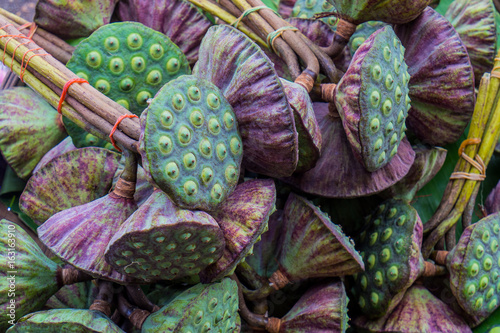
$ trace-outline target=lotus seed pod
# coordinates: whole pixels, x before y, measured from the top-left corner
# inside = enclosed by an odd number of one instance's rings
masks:
[[[353,319],[353,323],[355,327],[373,332],[434,332],[453,333],[460,332],[467,333],[472,331],[463,318],[454,312],[448,305],[437,298],[428,291],[424,286],[418,285],[412,285],[406,292],[400,303],[389,313],[379,319],[371,320],[364,316]]]
[[[299,160],[297,165],[296,172],[303,172],[313,168],[319,157],[322,143],[321,134],[314,113],[312,102],[306,90],[298,84],[282,79],[280,79],[289,103],[294,113],[295,123],[298,134],[299,152]]]
[[[20,198],[20,208],[39,225],[55,214],[66,209],[88,203],[102,197],[108,193],[111,188],[113,177],[118,167],[120,158],[118,154],[105,149],[94,147],[88,147],[67,152],[51,160],[30,178]]]
[[[390,26],[386,26],[371,35],[358,49],[346,73],[336,87],[335,103],[342,119],[344,128],[355,155],[363,164],[369,172],[375,171],[386,165],[397,153],[399,144],[404,136],[406,115],[410,106],[408,95],[407,67],[404,58],[404,49]]]
[[[284,211],[285,217],[280,244],[279,269],[291,282],[317,277],[330,277],[354,274],[364,270],[363,261],[359,253],[355,250],[352,240],[345,236],[339,226],[333,223],[327,215],[322,212],[309,201],[297,195],[291,193],[287,201]]]
[[[485,319],[496,310],[499,304],[500,296],[500,281],[498,278],[500,274],[499,264],[500,258],[499,244],[500,240],[500,229],[499,225],[500,217],[500,213],[495,213],[484,218],[478,222],[466,228],[462,234],[455,248],[448,254],[446,264],[450,273],[450,287],[458,302],[463,309],[472,316],[477,318],[476,325]]]
[[[147,282],[162,280],[170,280],[198,274],[203,268],[218,260],[222,253],[224,246],[223,234],[215,220],[207,213],[200,211],[192,211],[178,208],[161,190],[157,189],[135,213],[126,220],[111,239],[107,248],[105,260],[119,272]]]
[[[60,142],[66,136],[64,128],[58,119],[58,113],[52,106],[39,95],[28,87],[17,87],[0,91],[0,107],[2,111],[0,114],[0,152],[5,160],[20,178],[25,179],[29,178],[33,170],[42,157],[52,148]]]
[[[120,21],[136,21],[164,34],[174,42],[186,56],[192,66],[198,59],[198,53],[201,41],[210,26],[212,25],[208,18],[193,5],[187,1],[179,0],[158,0],[152,1],[131,0],[118,2],[117,11]]]
[[[59,289],[56,273],[58,265],[45,256],[33,239],[20,227],[15,223],[2,219],[0,222],[0,245],[1,251],[4,255],[0,263],[2,283],[0,289],[0,307],[3,317],[0,323],[0,329],[2,332],[15,323],[17,319],[33,311],[40,310],[48,299]]]
[[[386,201],[381,205],[371,215],[368,226],[363,232],[357,248],[364,256],[366,270],[355,277],[354,298],[363,314],[372,319],[380,317],[392,311],[402,299],[406,290],[411,286],[416,279],[424,271],[424,260],[420,251],[423,235],[423,226],[416,210],[404,201],[395,199]],[[373,241],[375,234],[380,235]]]
[[[165,306],[158,311],[150,315],[143,324],[142,333],[170,332],[206,332],[210,331],[221,332],[239,332],[241,323],[238,311],[238,289],[236,283],[228,278],[226,278],[221,281],[209,284],[198,284],[186,290]]]
[[[44,29],[53,33],[62,38],[67,39],[83,37],[87,37],[94,31],[100,27],[109,23],[118,0],[87,0],[79,1],[71,0],[62,2],[55,0],[42,0],[37,2],[35,16],[34,20],[36,24]]]
[[[314,103],[314,109],[324,142],[328,142],[323,148],[320,158],[314,168],[302,174],[282,179],[305,192],[330,198],[350,198],[364,196],[380,192],[398,182],[409,170],[414,160],[415,154],[406,138],[402,140],[397,153],[386,166],[372,173],[368,172],[365,168],[354,156],[350,145],[343,129],[340,118],[329,115],[328,103]]]
[[[497,38],[495,18],[495,8],[491,0],[479,0],[469,1],[459,0],[451,3],[446,12],[445,16],[451,23],[459,35],[467,49],[474,71],[475,83],[478,86],[482,77],[485,72],[489,72],[494,65],[494,60],[496,53],[496,44]]]
[[[350,54],[352,57],[361,45],[363,43],[375,32],[380,29],[386,26],[386,23],[381,22],[377,21],[369,21],[358,25],[355,32],[351,37],[348,44]]]
[[[251,253],[253,247],[262,233],[268,229],[267,223],[270,216],[275,210],[276,192],[274,181],[270,179],[260,179],[256,180],[250,180],[240,184],[222,205],[212,214],[222,229],[225,240],[225,247],[221,258],[208,267],[200,273],[201,282],[205,283],[220,279],[233,273],[238,263]]]
[[[357,24],[369,21],[384,21],[382,22],[397,24],[409,22],[415,19],[425,9],[429,2],[429,0],[396,0],[384,1],[380,0],[370,1],[364,1],[361,3],[357,1],[345,0],[329,0],[334,6],[336,13],[345,20]]]
[[[163,86],[141,117],[141,135],[139,141],[139,150],[141,154],[144,168],[150,181],[169,195],[178,206],[190,209],[214,210],[234,189],[239,178],[243,147],[236,119],[231,107],[218,88],[211,83],[193,76],[183,76]]]
[[[37,164],[33,171],[33,173],[35,173],[39,170],[45,165],[53,159],[67,152],[77,149],[74,145],[72,141],[71,137],[68,136],[58,144],[48,151],[40,160]]]
[[[500,181],[491,191],[488,196],[485,202],[484,206],[486,211],[488,215],[500,212],[500,195],[499,197],[500,191]]]
[[[405,58],[408,65],[408,72],[411,78],[409,84],[409,97],[413,103],[406,121],[409,130],[423,142],[435,146],[442,146],[457,141],[464,131],[471,118],[474,107],[474,73],[465,46],[451,24],[442,16],[430,8],[426,8],[420,17],[409,23],[395,27],[395,31],[402,43],[406,47]]]
[[[180,49],[166,36],[139,23],[131,22],[120,22],[107,25],[99,29],[86,39],[79,43],[67,65],[67,67],[79,76],[85,78],[91,85],[114,101],[128,109],[133,113],[139,116],[144,109],[148,106],[148,102],[165,83],[181,75],[190,73],[188,61]],[[73,139],[75,146],[82,147],[91,145],[104,147],[108,142],[95,137],[65,118],[64,122],[69,134]]]
[[[283,177],[291,175],[295,171],[298,160],[298,137],[296,132],[293,112],[289,105],[282,85],[271,61],[257,45],[241,32],[227,25],[219,25],[210,28],[203,40],[200,50],[200,58],[193,70],[193,74],[199,77],[212,82],[219,88],[232,106],[239,126],[245,153],[243,161],[243,166],[250,171],[274,177]]]
[[[46,309],[64,309],[68,308],[77,309],[88,309],[92,304],[98,292],[97,286],[91,281],[87,281],[64,286],[51,297],[48,300],[44,305]]]
[[[280,332],[295,332],[299,333],[318,332],[345,332],[349,326],[348,323],[347,306],[349,299],[346,294],[345,288],[343,283],[340,279],[336,279],[331,282],[323,283],[309,289],[297,302],[293,307],[281,320]]]
[[[314,18],[315,14],[323,12],[330,12],[334,10],[334,8],[331,3],[328,2],[328,0],[297,0],[293,6],[291,16],[299,18],[308,19]],[[334,15],[329,17],[323,18],[321,20],[329,25],[333,28],[335,28],[337,23],[337,19]]]
[[[11,333],[18,332],[38,332],[42,333],[61,332],[80,332],[97,333],[101,332],[118,333],[125,333],[107,317],[99,311],[76,309],[52,309],[54,310],[41,311],[29,314],[23,317],[13,326],[7,332]]]

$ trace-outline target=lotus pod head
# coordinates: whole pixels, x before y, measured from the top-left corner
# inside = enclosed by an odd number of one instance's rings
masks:
[[[405,58],[410,76],[409,89],[409,96],[412,102],[412,106],[408,114],[406,124],[410,132],[423,142],[435,146],[442,146],[457,141],[464,131],[472,116],[474,105],[474,72],[465,46],[451,24],[442,16],[428,6],[423,12],[421,16],[409,23],[395,26],[394,30],[406,49]]]
[[[107,245],[122,223],[137,209],[137,205],[131,197],[122,196],[113,191],[107,195],[86,204],[64,210],[54,215],[37,229],[40,240],[53,252],[64,261],[94,277],[108,280],[119,283],[131,283],[135,280],[117,271],[105,261],[104,256]]]
[[[452,2],[446,11],[445,16],[451,23],[459,35],[467,49],[474,71],[476,85],[479,85],[481,78],[485,72],[490,72],[494,65],[494,60],[496,53],[497,32],[496,31],[495,14],[496,10],[491,0],[474,0],[472,1],[458,0]]]
[[[53,215],[63,210],[88,203],[102,197],[108,193],[111,188],[113,177],[118,167],[120,158],[119,154],[113,152],[106,149],[95,147],[87,147],[66,152],[48,162],[30,178],[20,198],[20,209],[34,220],[37,224],[41,224]]]
[[[34,20],[36,24],[44,29],[53,33],[62,38],[67,39],[83,37],[87,37],[95,30],[104,25],[110,23],[113,12],[118,0],[71,0],[67,1],[53,0],[42,0],[37,2]]]
[[[98,292],[97,286],[91,281],[86,281],[67,285],[65,285],[51,297],[49,299],[45,304],[45,308],[50,309],[64,309],[68,308],[77,309],[88,309],[92,304]]]
[[[181,75],[191,73],[187,59],[180,49],[166,36],[137,22],[117,22],[102,27],[96,31],[89,37],[79,43],[67,65],[67,67],[102,93],[138,116],[148,106],[148,102],[164,84]],[[98,138],[86,132],[64,117],[65,125],[76,147],[81,147],[91,145],[112,148],[109,142]]]
[[[273,177],[283,177],[291,175],[295,171],[298,160],[298,137],[296,132],[293,112],[289,104],[281,82],[274,69],[273,64],[257,44],[252,41],[244,34],[232,27],[225,25],[218,25],[210,28],[203,40],[200,49],[200,58],[193,70],[194,75],[212,82],[220,89],[234,110],[241,135],[245,152],[242,164],[247,170]]]
[[[388,24],[378,21],[369,21],[358,25],[355,32],[351,37],[348,44],[350,54],[353,56],[354,54],[361,45],[363,43],[369,38],[371,34],[384,27]]]
[[[18,319],[28,313],[42,309],[45,303],[60,287],[57,281],[56,272],[58,265],[47,257],[45,255],[32,238],[20,227],[16,224],[7,220],[3,219],[0,222],[0,247],[4,255],[3,259],[0,263],[2,284],[0,291],[0,309],[3,317],[0,323],[0,330],[4,331]]]
[[[291,193],[285,206],[283,229],[280,244],[279,269],[291,282],[303,280],[308,278],[344,276],[361,272],[364,268],[363,261],[359,253],[355,250],[353,241],[344,235],[340,227],[332,222],[328,216],[306,199],[295,194]]]
[[[229,332],[239,332],[240,322],[240,318],[238,312],[238,289],[236,283],[227,277],[219,282],[215,282],[210,284],[198,284],[186,290],[165,306],[158,311],[150,315],[143,324],[142,333],[165,332],[177,332],[181,331],[202,332],[214,331]]]
[[[72,141],[72,138],[68,136],[58,144],[48,151],[40,160],[36,166],[33,171],[33,173],[35,173],[45,165],[53,159],[69,151],[77,149],[74,145]]]
[[[117,6],[117,11],[120,21],[136,21],[164,34],[174,42],[186,56],[192,66],[198,59],[198,53],[202,38],[212,24],[208,18],[196,7],[187,1],[181,0],[128,0],[126,1],[120,1]]]
[[[405,23],[414,20],[426,7],[429,4],[430,0],[369,0],[362,1],[342,0],[329,0],[333,5],[336,13],[345,20],[355,24],[358,24],[369,21],[382,21],[387,23],[396,24]]]
[[[146,173],[141,165],[137,165],[137,174],[136,187],[134,195],[134,199],[139,207],[145,202],[154,191],[154,187],[147,179]],[[126,159],[125,155],[122,155],[120,162],[113,179],[113,187],[115,186],[119,179],[125,168],[126,163]]]
[[[15,325],[10,328],[7,332],[11,333],[18,332],[38,332],[42,333],[59,332],[80,332],[97,333],[101,332],[118,333],[124,333],[112,320],[99,311],[79,309],[53,309],[51,310],[41,311],[29,314],[21,318]]]
[[[200,273],[201,282],[205,283],[223,278],[225,276],[231,275],[240,261],[244,260],[246,256],[252,254],[254,244],[259,241],[261,234],[267,231],[269,217],[275,211],[276,192],[274,181],[270,179],[258,179],[247,181],[237,186],[236,190],[231,194],[225,202],[220,205],[217,211],[212,214],[222,229],[226,244],[221,258],[208,267]]]
[[[375,332],[433,332],[454,333],[458,332],[471,333],[472,331],[462,317],[457,314],[445,303],[433,295],[423,285],[412,285],[406,292],[399,304],[395,307],[393,311],[378,319],[370,320],[365,316],[361,316],[352,320],[355,327]]]
[[[478,318],[478,324],[485,319],[498,308],[500,299],[500,267],[500,251],[498,251],[500,240],[500,213],[495,213],[484,218],[464,230],[455,248],[448,254],[446,264],[450,273],[450,286],[452,291],[461,307],[469,314]]]
[[[333,281],[325,282],[310,288],[296,303],[293,307],[281,320],[280,332],[295,332],[299,333],[318,332],[345,332],[348,326],[347,306],[349,299],[346,294],[345,288],[343,282],[339,279],[334,279]]]
[[[296,172],[303,172],[313,168],[320,155],[322,142],[321,133],[315,117],[312,102],[305,88],[298,84],[282,79],[281,80],[286,96],[294,113],[295,123],[298,135],[299,151],[299,160],[297,165]]]
[[[194,211],[178,208],[165,193],[157,189],[138,210],[127,219],[112,237],[106,250],[105,260],[120,273],[148,282],[160,280],[170,280],[198,274],[200,270],[214,262],[221,256],[224,246],[224,240],[222,232],[213,217],[202,211]]]
[[[500,181],[499,181],[496,186],[492,189],[487,198],[484,205],[487,214],[493,214],[499,212],[500,212]]]
[[[391,199],[380,205],[375,212],[366,218],[368,227],[361,233],[357,248],[361,253],[365,266],[365,272],[356,275],[353,293],[361,311],[370,318],[380,317],[390,312],[401,300],[407,290],[424,270],[424,260],[420,251],[423,235],[423,226],[416,210],[403,200]]]
[[[315,14],[323,12],[329,12],[335,10],[331,3],[327,0],[297,0],[293,6],[291,17],[295,17],[299,18],[310,19],[314,18]],[[333,28],[335,28],[337,23],[337,19],[335,16],[331,16],[320,19],[329,25]]]
[[[386,165],[397,153],[400,142],[404,138],[406,129],[405,122],[410,106],[410,101],[408,95],[408,86],[409,76],[404,58],[404,48],[390,25],[386,26],[374,33],[364,42],[360,46],[356,52],[346,73],[336,87],[335,103],[342,119],[344,128],[355,155],[363,164],[369,172],[375,171]]]
[[[329,112],[327,103],[314,103],[315,114],[320,128],[323,141],[329,143],[322,146],[321,156],[313,169],[301,174],[297,174],[291,177],[281,179],[305,192],[329,198],[352,198],[364,196],[380,192],[401,180],[408,172],[416,155],[406,137],[402,140],[397,153],[386,166],[374,172],[369,172],[354,155],[343,128],[340,118]]]
[[[178,206],[190,209],[214,210],[234,189],[238,182],[243,151],[242,139],[238,131],[238,123],[230,105],[217,87],[208,81],[192,76],[183,76],[168,83],[161,89],[141,116],[141,133],[139,141],[139,148],[146,174],[153,185],[160,188],[169,195]]]
[[[66,135],[64,128],[60,122],[57,111],[37,93],[28,87],[16,87],[0,91],[0,107],[2,111],[0,114],[0,151],[6,161],[20,178],[24,179],[28,179],[36,165],[45,154],[62,140]]]

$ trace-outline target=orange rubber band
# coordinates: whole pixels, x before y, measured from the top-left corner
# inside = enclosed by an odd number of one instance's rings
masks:
[[[28,39],[29,38],[23,35],[2,35],[0,38],[6,37],[10,37],[6,43],[5,43],[3,52],[2,63],[5,64],[4,59],[5,61],[6,49],[7,47],[9,42],[15,37],[24,38],[24,39]]]
[[[24,82],[23,78],[26,71],[28,65],[31,59],[36,56],[43,56],[50,55],[49,53],[35,54],[29,57],[25,64],[24,64],[24,60],[25,57],[28,52],[37,50],[41,50],[44,48],[38,47],[40,48],[31,49],[26,51],[23,56],[21,64],[20,78],[22,82]],[[23,63],[24,65],[24,67],[23,68]]]
[[[24,42],[17,45],[13,51],[12,57],[11,60],[11,64],[10,68],[11,72],[13,70],[13,66],[15,57],[15,54],[19,46],[28,44],[32,41],[30,40],[26,41],[28,42]],[[5,57],[5,52],[4,55]]]
[[[481,141],[481,139],[479,138],[471,138],[463,141],[460,146],[458,151],[458,155],[461,156],[464,151],[465,147],[469,145],[479,144]]]
[[[88,83],[88,81],[82,78],[73,78],[66,82],[63,88],[61,96],[59,101],[57,110],[60,114],[62,113],[61,108],[62,110],[62,105],[66,97],[69,87],[74,83]]]
[[[123,151],[118,147],[117,147],[114,139],[113,136],[119,125],[122,120],[126,118],[138,118],[138,116],[136,115],[131,114],[127,114],[119,117],[111,131],[109,137],[114,148],[121,152]]]

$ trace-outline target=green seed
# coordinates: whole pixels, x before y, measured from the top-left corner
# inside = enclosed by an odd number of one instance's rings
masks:
[[[364,308],[366,305],[366,303],[363,297],[361,296],[360,295],[358,302],[358,306],[359,304],[360,308]]]
[[[193,101],[199,101],[201,98],[201,93],[198,87],[194,86],[192,86],[188,88],[188,97]]]
[[[118,57],[111,59],[109,65],[109,69],[112,73],[116,74],[120,74],[124,71],[125,65],[122,59]]]
[[[226,158],[227,154],[227,150],[224,144],[223,143],[219,143],[216,147],[216,152],[219,159],[219,160],[223,161]]]
[[[172,58],[167,61],[166,68],[167,72],[171,74],[174,74],[178,72],[180,68],[180,63],[178,59],[174,57],[175,58]]]
[[[374,151],[378,151],[382,148],[383,142],[382,138],[378,138],[380,139],[377,139],[374,145]]]
[[[368,265],[367,265],[369,269],[373,268],[375,264],[376,260],[376,258],[374,254],[373,254],[369,255],[369,256],[367,260]]]
[[[172,125],[174,120],[174,116],[171,111],[167,110],[166,110],[162,112],[160,116],[160,121],[163,127],[164,127],[167,129],[171,128]]]
[[[405,116],[403,112],[404,111],[400,111],[398,115],[397,122],[399,124],[405,120]]]
[[[131,67],[136,73],[140,73],[145,70],[146,66],[146,62],[144,58],[140,56],[136,56],[131,59],[131,64],[130,62]]]
[[[481,259],[484,253],[484,251],[485,251],[483,246],[479,244],[476,248],[475,250],[475,254],[477,258],[477,259]]]
[[[194,169],[196,166],[196,159],[195,155],[191,153],[186,153],[183,158],[183,162],[184,166],[188,169]]]
[[[396,87],[395,94],[395,99],[398,104],[401,102],[402,96],[402,91],[399,85]]]
[[[122,79],[119,84],[119,87],[122,91],[127,92],[133,89],[135,85],[133,79],[127,77],[127,78]]]
[[[189,128],[185,126],[181,126],[179,129],[178,134],[178,138],[180,142],[181,143],[185,145],[186,144],[188,144],[191,140],[191,136],[192,138],[191,132]]]
[[[378,271],[375,274],[374,279],[375,285],[379,287],[382,286],[383,282],[383,277],[382,272]]]
[[[196,109],[191,112],[190,119],[191,124],[196,127],[200,127],[202,126],[204,122],[204,118],[203,115],[200,110]]]
[[[395,251],[398,253],[402,253],[401,252],[404,248],[404,240],[403,238],[399,238],[394,244]]]
[[[389,74],[386,76],[385,85],[388,90],[392,90],[392,89],[394,86],[394,80],[391,74]]]
[[[388,271],[388,277],[390,281],[395,281],[398,277],[398,270],[397,266],[391,266]]]
[[[373,118],[370,123],[370,127],[371,131],[375,133],[379,130],[380,126],[380,122],[377,118]]]
[[[166,166],[166,174],[173,180],[177,179],[180,173],[177,164],[174,162],[169,162]]]
[[[211,195],[212,199],[216,200],[217,201],[221,199],[222,195],[222,189],[221,185],[217,184],[215,184],[212,189],[211,191]]]
[[[93,51],[89,52],[86,58],[86,61],[87,65],[93,68],[97,68],[101,65],[102,57],[101,59],[101,54],[97,51]]]
[[[107,37],[104,42],[104,46],[107,50],[112,52],[118,50],[120,45],[119,40],[115,37]]]
[[[236,137],[232,137],[230,141],[230,149],[233,155],[240,155],[241,153],[241,141]]]
[[[387,153],[383,152],[379,155],[378,162],[380,164],[381,164],[385,161],[386,155],[386,154]]]
[[[201,180],[202,178],[203,183],[208,184],[213,178],[213,172],[211,168],[207,167],[205,167],[202,171],[201,176]]]
[[[158,142],[159,147],[162,153],[167,154],[168,154],[172,151],[173,147],[173,145],[171,139],[167,136],[163,135],[165,136],[161,136]]]
[[[383,55],[385,60],[389,62],[391,59],[392,52],[391,51],[389,47],[387,45],[385,48],[384,46]]]
[[[201,139],[199,146],[199,150],[202,155],[207,158],[210,158],[212,155],[212,149],[210,141],[207,139],[203,139],[202,141]]]
[[[377,82],[381,77],[382,70],[380,65],[374,65],[371,72],[372,74],[372,76]]]
[[[151,57],[156,60],[160,59],[163,55],[164,54],[164,50],[162,46],[159,44],[152,44],[150,47],[149,52]]]
[[[389,239],[392,234],[393,233],[392,228],[387,228],[387,230],[386,228],[382,234],[381,239],[383,241],[387,241]]]
[[[494,253],[496,253],[498,251],[499,245],[496,239],[493,239],[490,244],[491,251]]]
[[[86,144],[91,146],[96,145],[99,140],[97,137],[91,134],[87,134],[85,138],[85,140]]]
[[[156,85],[162,82],[162,75],[160,71],[156,70],[151,70],[147,76],[146,82],[151,85]]]
[[[360,279],[360,282],[361,288],[363,291],[366,290],[368,283],[366,275],[363,274]]]
[[[219,122],[216,118],[211,118],[208,123],[208,127],[210,132],[215,135],[219,134],[221,129]]]
[[[95,85],[95,88],[101,92],[101,93],[106,94],[110,91],[111,88],[109,83],[108,81],[104,79],[101,79],[97,81]]]
[[[378,238],[378,234],[379,233],[375,232],[370,235],[369,245],[372,246],[375,244]]]
[[[489,280],[487,276],[483,276],[480,280],[479,285],[480,289],[483,290],[488,286],[489,282]]]
[[[476,290],[476,286],[474,284],[470,284],[466,289],[465,294],[467,295],[465,296],[471,297],[475,294]]]
[[[496,302],[498,302],[496,298],[492,300],[491,300],[488,305],[488,309],[491,313],[495,308],[496,310],[498,303]],[[493,333],[493,330],[489,331]]]
[[[177,93],[172,98],[172,104],[175,109],[179,111],[180,111],[184,108],[185,104],[185,102],[184,98],[181,94]]]
[[[379,301],[379,296],[376,292],[372,292],[370,296],[370,300],[373,305],[377,305]]]
[[[493,287],[491,287],[488,291],[486,295],[486,299],[489,300],[494,295],[495,291]]]
[[[493,263],[491,258],[486,258],[483,263],[483,268],[487,271],[489,271],[492,267]]]
[[[391,138],[390,143],[392,145],[396,144],[398,141],[398,134],[396,133],[394,133]]]
[[[229,130],[233,128],[234,124],[234,118],[232,114],[228,112],[226,112],[223,117],[223,119],[226,129]]]
[[[396,223],[398,226],[403,226],[406,221],[406,217],[405,215],[401,215],[397,220]]]
[[[152,97],[150,92],[146,91],[142,91],[138,93],[136,97],[136,100],[139,105],[143,106],[147,105],[148,100]]]
[[[392,101],[390,99],[386,99],[388,100],[385,100],[383,105],[382,107],[382,111],[384,115],[389,116],[392,111]]]
[[[391,252],[389,248],[385,248],[381,251],[380,256],[381,256],[380,261],[383,263],[387,262],[391,257]]]
[[[477,311],[478,310],[482,307],[484,301],[483,297],[479,297],[476,301],[474,307]]]
[[[219,107],[220,105],[220,101],[218,97],[214,94],[213,93],[209,93],[207,97],[207,103],[211,108],[215,109]]]
[[[392,122],[388,122],[387,126],[386,124],[386,130],[385,128],[386,135],[388,135],[394,130],[394,126]]]
[[[490,234],[488,230],[485,230],[483,233],[482,238],[483,242],[488,243],[490,239]]]
[[[380,93],[376,90],[374,90],[371,94],[370,99],[371,105],[375,108],[377,108],[379,106],[380,100]]]
[[[226,182],[234,184],[238,179],[238,174],[236,169],[234,165],[230,165],[226,168],[225,172]]]
[[[143,40],[141,36],[139,34],[135,33],[131,33],[127,38],[127,44],[130,49],[135,50],[139,49],[142,45],[143,44]]]
[[[473,277],[477,275],[479,271],[479,265],[476,263],[472,263],[469,268],[469,276]]]

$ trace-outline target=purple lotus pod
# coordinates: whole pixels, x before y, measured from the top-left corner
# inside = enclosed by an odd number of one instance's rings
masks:
[[[496,188],[492,189],[487,198],[484,205],[485,210],[488,215],[500,212],[500,180],[495,187]]]
[[[476,85],[478,86],[482,77],[485,72],[490,72],[494,65],[494,60],[496,53],[496,46],[497,36],[495,18],[495,8],[491,0],[458,0],[452,2],[448,8],[445,16],[451,23],[460,36],[460,38],[466,47],[473,67]]]
[[[315,103],[314,108],[317,120],[322,134],[323,142],[328,142],[323,148],[320,158],[314,168],[302,174],[282,179],[307,193],[332,198],[350,198],[364,196],[380,192],[396,183],[407,174],[414,160],[415,154],[406,138],[402,140],[397,153],[386,166],[372,173],[368,172],[365,168],[354,156],[342,125],[341,119],[330,114],[328,110],[328,104],[322,103]]]
[[[296,172],[304,172],[312,168],[316,163],[319,158],[322,144],[321,134],[314,113],[312,102],[305,88],[296,83],[281,79],[282,84],[289,103],[294,113],[295,123],[298,135],[299,151],[299,160],[297,165]]]
[[[238,264],[241,261],[248,255],[252,254],[254,244],[259,241],[261,234],[267,231],[269,217],[275,211],[276,192],[274,181],[270,179],[258,179],[247,181],[237,186],[235,190],[213,215],[216,220],[219,224],[223,232],[226,244],[221,258],[200,273],[200,278],[203,283],[219,280],[225,276],[231,275]]]
[[[279,270],[272,275],[282,275],[290,282],[319,277],[333,277],[354,274],[364,270],[364,265],[360,254],[355,250],[352,240],[345,236],[340,227],[332,222],[329,217],[309,201],[291,192],[284,210],[284,220],[282,234],[280,241]]]
[[[142,166],[138,165],[137,174],[136,188],[134,196],[134,199],[139,207],[147,200],[154,191],[154,187],[147,179],[146,172]],[[125,158],[123,155],[120,162],[113,179],[113,187],[115,186],[121,175],[124,169],[125,165]]]
[[[95,277],[121,283],[131,283],[137,281],[117,271],[104,260],[105,251],[112,237],[132,213],[138,208],[133,198],[133,190],[134,182],[121,178],[114,190],[107,195],[86,204],[64,210],[54,215],[37,229],[40,240],[62,260]]]
[[[408,71],[410,75],[409,94],[412,104],[406,123],[408,129],[424,142],[436,146],[442,146],[456,141],[462,134],[472,116],[474,105],[474,72],[465,46],[451,24],[443,17],[431,8],[426,8],[420,17],[411,22],[394,28],[397,35],[406,49],[405,56],[408,66]]]
[[[295,170],[298,160],[298,137],[296,132],[293,112],[288,102],[282,85],[269,59],[259,47],[245,35],[232,27],[225,25],[218,25],[210,28],[203,40],[200,49],[200,58],[193,70],[194,75],[212,82],[220,89],[231,105],[236,115],[240,133],[243,141],[244,153],[242,166],[251,171],[274,177],[283,177],[291,175]]]
[[[470,315],[476,317],[477,321],[473,325],[477,325],[485,319],[498,308],[500,297],[500,267],[497,266],[500,259],[499,245],[500,241],[500,213],[495,213],[484,218],[478,222],[466,228],[463,232],[456,246],[446,257],[446,265],[450,273],[450,286],[453,293],[457,299],[460,306]]]
[[[300,298],[289,312],[285,316],[280,319],[280,325],[279,330],[274,331],[270,331],[271,333],[288,332],[305,333],[336,332],[345,332],[348,327],[347,303],[349,302],[343,282],[339,279],[317,285],[311,288]]]
[[[392,23],[396,24],[410,22],[420,15],[420,14],[426,7],[431,0],[372,0],[368,1],[350,0],[328,0],[334,5],[335,11],[341,18],[352,23],[357,24],[369,21],[382,21],[388,23]]]
[[[367,227],[360,235],[360,239],[356,247],[361,253],[365,266],[365,272],[356,275],[353,294],[363,314],[370,318],[377,318],[389,313],[396,307],[403,297],[405,292],[424,271],[424,260],[420,251],[423,235],[423,225],[416,210],[404,201],[391,199],[380,205],[374,213],[367,217]]]
[[[407,200],[408,202],[412,201],[416,193],[430,181],[439,172],[445,161],[447,153],[447,150],[439,147],[429,147],[422,145],[418,145],[413,147],[416,155],[415,160],[406,176],[405,176],[397,183],[379,194],[385,198],[399,198]]]
[[[90,202],[107,194],[111,188],[113,177],[118,167],[120,155],[106,149],[94,147],[88,147],[67,152],[51,160],[30,178],[20,198],[20,209],[33,219],[37,224],[41,224],[55,214],[63,210]]]
[[[90,282],[82,282],[64,286],[51,297],[49,299],[45,304],[45,308],[52,309],[63,309],[67,308],[80,309],[88,309],[91,305],[97,295],[98,291],[97,287],[94,283],[89,281]]]
[[[33,171],[33,173],[35,173],[53,159],[67,152],[78,149],[74,146],[71,137],[68,136],[58,144],[47,152],[40,160],[36,166]]]
[[[291,17],[293,8],[296,1],[297,0],[280,0],[279,3],[278,13],[284,18],[288,18]]]
[[[95,30],[104,25],[110,23],[113,12],[118,0],[69,0],[65,1],[53,0],[41,0],[37,3],[34,21],[40,27],[53,33],[62,38],[68,39],[72,38],[87,37]]]
[[[112,320],[99,311],[78,309],[52,309],[54,310],[41,311],[29,314],[23,317],[12,327],[6,332],[10,333],[20,332],[78,332],[97,333],[101,332],[112,333],[125,333]]]
[[[105,260],[120,273],[148,282],[162,280],[170,280],[198,274],[200,270],[219,259],[224,247],[224,237],[215,219],[204,211],[194,211],[178,208],[165,193],[157,189],[139,209],[125,221],[112,237],[106,250]]]
[[[472,331],[465,321],[458,315],[450,309],[448,305],[437,298],[428,291],[424,286],[418,285],[414,285],[408,289],[398,306],[392,311],[379,319],[371,320],[364,316],[353,319],[353,324],[358,328],[375,332],[431,332],[454,333],[468,333]]]
[[[56,110],[38,94],[28,87],[16,87],[0,92],[0,107],[2,111],[0,114],[0,151],[6,161],[20,178],[25,179],[29,178],[33,170],[42,157],[53,147],[63,140],[66,135],[64,128],[61,123]]]
[[[163,33],[173,41],[182,51],[186,56],[191,66],[198,60],[199,47],[204,36],[211,25],[209,19],[194,6],[188,2],[183,0],[121,0],[117,6],[117,12],[121,21],[137,21],[155,30]]]

